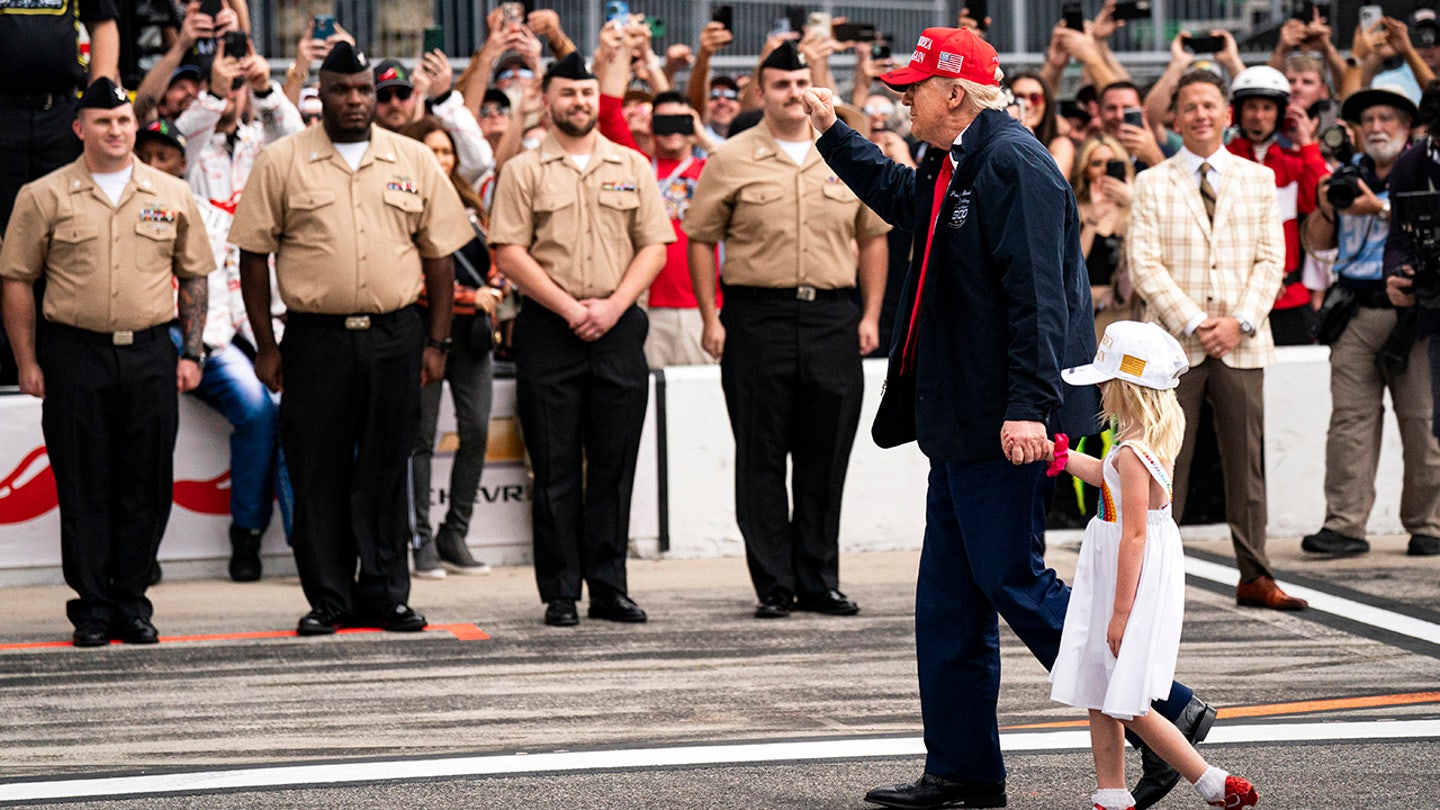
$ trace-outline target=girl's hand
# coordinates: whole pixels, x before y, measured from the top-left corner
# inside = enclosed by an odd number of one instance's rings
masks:
[[[1129,614],[1116,612],[1112,616],[1106,633],[1107,644],[1113,656],[1118,657],[1119,652],[1125,629],[1128,623]]]

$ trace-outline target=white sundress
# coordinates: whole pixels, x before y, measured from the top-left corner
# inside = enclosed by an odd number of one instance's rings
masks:
[[[1121,530],[1120,516],[1121,482],[1114,460],[1123,447],[1131,448],[1170,495],[1172,487],[1168,473],[1153,452],[1142,443],[1129,441],[1116,445],[1103,461],[1100,511],[1087,526],[1077,564],[1057,658],[1050,674],[1053,700],[1076,707],[1099,710],[1112,717],[1127,720],[1146,713],[1152,700],[1168,697],[1174,677],[1184,611],[1184,562],[1181,538],[1169,504],[1147,512],[1147,534],[1137,593],[1117,657],[1110,653],[1105,637],[1113,611]]]

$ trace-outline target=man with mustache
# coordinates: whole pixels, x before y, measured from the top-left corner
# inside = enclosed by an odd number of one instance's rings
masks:
[[[374,125],[375,77],[366,58],[344,41],[336,43],[319,70],[323,124],[274,142],[259,154],[235,213],[229,239],[240,249],[241,292],[255,339],[255,374],[271,391],[285,390],[280,407],[281,437],[295,498],[292,540],[298,571],[311,611],[298,622],[299,635],[325,635],[355,625],[409,632],[423,630],[427,620],[409,606],[409,461],[420,426],[420,386],[442,377],[450,339],[454,252],[475,237],[453,186],[425,145]],[[271,324],[269,255],[287,313],[282,348]],[[430,302],[428,323],[415,305],[423,286]]]
[[[1406,147],[1419,110],[1398,86],[1382,85],[1352,94],[1342,107],[1342,117],[1360,127],[1364,138],[1356,163],[1361,170],[1360,193],[1352,204],[1336,212],[1321,185],[1318,214],[1307,219],[1306,229],[1312,248],[1338,247],[1336,292],[1352,294],[1358,307],[1330,348],[1332,411],[1326,446],[1326,519],[1322,528],[1302,541],[1304,551],[1329,557],[1358,555],[1370,551],[1364,532],[1374,502],[1385,389],[1389,389],[1403,444],[1404,474],[1400,510],[1402,524],[1410,534],[1409,555],[1440,555],[1440,447],[1431,432],[1432,401],[1425,342],[1416,340],[1415,307],[1397,310],[1386,294],[1382,260],[1391,224],[1390,181],[1396,177],[1395,164]]]
[[[886,226],[826,164],[813,146],[816,135],[802,101],[813,77],[792,41],[785,41],[760,64],[757,75],[764,107],[762,122],[725,142],[706,162],[683,226],[689,237],[690,276],[704,323],[701,345],[721,362],[721,378],[736,445],[735,483],[737,523],[745,542],[750,574],[758,598],[757,619],[782,619],[796,609],[837,616],[858,614],[859,606],[839,591],[839,534],[842,494],[863,396],[862,357],[875,349],[888,260]],[[727,250],[722,271],[724,309],[717,312],[715,245],[723,241]],[[787,462],[793,470],[787,495]]]
[[[489,237],[499,269],[528,297],[514,326],[518,412],[532,464],[534,566],[547,626],[576,626],[582,587],[589,588],[589,618],[630,623],[646,622],[647,615],[628,595],[626,571],[630,506],[638,448],[648,401],[649,373],[643,351],[648,319],[636,302],[656,277],[666,260],[666,245],[675,239],[650,164],[642,155],[607,140],[596,131],[600,85],[576,52],[554,62],[543,78],[544,103],[555,126],[538,146],[510,160],[497,182]]]

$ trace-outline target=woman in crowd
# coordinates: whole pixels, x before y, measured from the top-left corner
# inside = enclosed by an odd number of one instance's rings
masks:
[[[454,255],[455,269],[453,345],[446,362],[445,378],[450,384],[459,437],[450,479],[449,504],[445,519],[433,536],[430,524],[431,464],[443,383],[436,381],[422,389],[421,431],[411,460],[415,525],[419,543],[414,554],[415,576],[425,578],[443,578],[447,570],[467,574],[486,574],[490,567],[472,557],[465,541],[485,462],[492,397],[492,351],[494,344],[494,314],[503,294],[491,281],[491,261],[481,225],[482,202],[476,191],[459,176],[454,142],[439,120],[428,115],[408,125],[402,133],[429,146],[465,204],[477,237]]]
[[[1070,176],[1075,153],[1074,143],[1060,130],[1064,125],[1058,117],[1055,103],[1049,90],[1038,74],[1030,71],[1022,71],[1011,75],[1010,88],[1013,96],[1022,103],[1022,123],[1035,134],[1051,153],[1063,175]]]
[[[1124,272],[1124,242],[1129,220],[1134,168],[1121,144],[1111,136],[1101,135],[1087,139],[1082,143],[1070,177],[1081,219],[1081,246],[1087,262],[1096,316],[1097,340],[1110,322],[1131,318],[1133,296]]]

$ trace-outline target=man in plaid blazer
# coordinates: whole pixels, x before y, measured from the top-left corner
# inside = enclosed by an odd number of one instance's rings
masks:
[[[1186,417],[1185,441],[1175,465],[1175,514],[1182,517],[1201,406],[1207,399],[1213,408],[1224,479],[1226,510],[1240,573],[1238,604],[1285,610],[1305,609],[1307,603],[1277,588],[1265,551],[1267,511],[1263,464],[1263,368],[1274,359],[1274,344],[1266,318],[1281,287],[1286,252],[1273,171],[1225,151],[1221,134],[1229,123],[1228,88],[1220,78],[1206,71],[1194,71],[1181,78],[1171,102],[1185,147],[1176,156],[1137,176],[1130,224],[1129,259],[1134,287],[1148,304],[1147,316],[1175,334],[1187,351],[1191,368],[1176,391]]]

